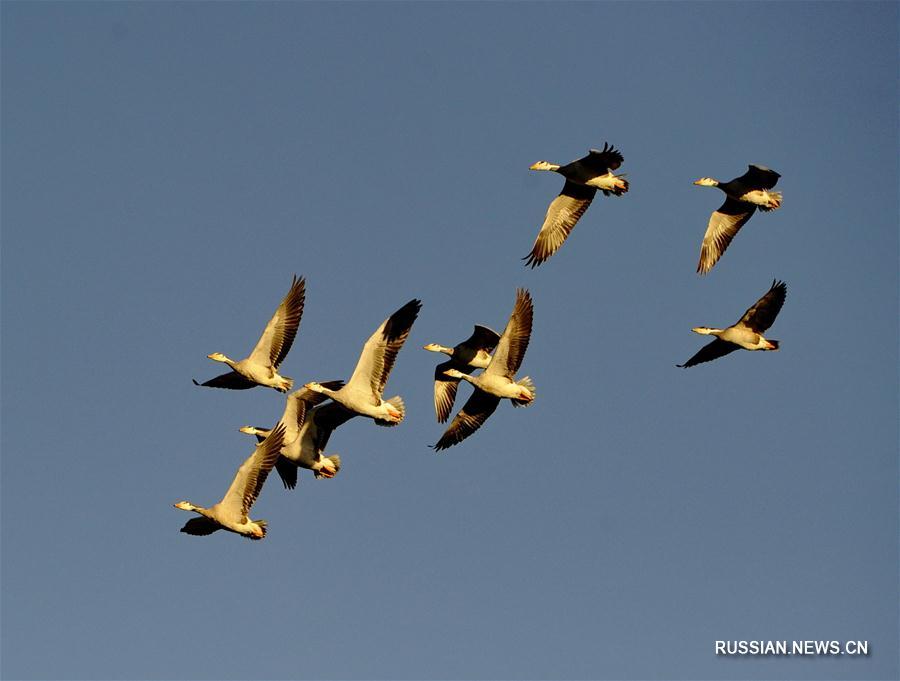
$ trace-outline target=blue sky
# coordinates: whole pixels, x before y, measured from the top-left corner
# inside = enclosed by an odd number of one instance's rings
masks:
[[[897,3],[2,3],[2,678],[7,679],[887,679],[898,676],[898,330]],[[295,274],[308,278],[306,311],[283,372],[300,382],[349,378],[363,341],[388,314],[415,296],[424,305],[386,389],[406,399],[407,421],[391,430],[359,418],[334,433],[329,446],[345,463],[333,481],[304,477],[292,493],[271,478],[253,512],[271,523],[266,541],[183,535],[175,501],[216,502],[253,446],[236,428],[274,423],[284,397],[263,388],[239,393],[197,389],[190,383],[220,371],[205,354],[248,352]],[[529,288],[535,300],[534,333],[521,370],[537,383],[538,401],[527,411],[502,406],[477,434],[440,455],[428,449],[443,432],[432,411],[432,341],[452,346],[480,323],[502,330],[519,286]],[[607,141],[621,150],[632,191],[620,199],[598,197],[561,251],[535,271],[521,263],[563,178],[527,169],[540,158],[564,164]],[[731,180],[752,162],[781,172],[782,210],[753,217],[709,276],[694,274],[701,236],[721,193],[690,184],[704,174]],[[779,353],[740,353],[688,370],[675,369],[705,342],[690,327],[732,324],[776,279],[787,281],[788,299],[769,335],[783,343]],[[866,658],[722,658],[713,654],[718,639],[868,640]]]

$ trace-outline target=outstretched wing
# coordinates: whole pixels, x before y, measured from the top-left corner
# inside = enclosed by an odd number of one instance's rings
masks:
[[[290,444],[297,437],[306,417],[307,403],[297,394],[301,391],[296,391],[287,397],[285,407],[281,421],[285,427],[284,443]]]
[[[199,383],[195,379],[191,379],[195,386],[220,388],[236,390],[242,390],[252,388],[259,385],[233,371],[228,372],[213,378],[203,383]]]
[[[551,256],[560,248],[591,203],[596,193],[596,188],[574,183],[567,180],[564,185],[562,192],[550,203],[541,228],[529,255],[523,258],[526,262],[526,266],[533,268],[541,264]]]
[[[499,341],[500,337],[498,333],[487,327],[482,325],[475,325],[472,335],[461,344],[471,348],[484,350],[488,352],[492,352]]]
[[[454,368],[469,375],[475,368],[468,365],[463,365],[451,359],[436,366],[434,374],[434,403],[435,411],[438,422],[443,423],[448,419],[453,407],[459,384],[459,379],[449,377],[444,372],[448,369]]]
[[[717,338],[702,348],[684,364],[675,365],[680,368],[687,368],[722,357],[738,349],[738,345]]]
[[[433,447],[437,452],[459,443],[480,428],[487,419],[496,409],[500,401],[499,397],[487,393],[476,388],[476,389],[456,416],[449,427]]]
[[[587,156],[580,160],[583,165],[598,174],[604,174],[620,167],[624,159],[621,153],[608,143],[604,142],[604,148],[601,150],[591,149]]]
[[[748,188],[768,190],[774,187],[780,177],[780,174],[764,166],[752,164],[748,166],[748,172],[735,180]]]
[[[513,311],[488,367],[484,373],[502,375],[512,380],[521,365],[528,346],[532,329],[533,313],[533,301],[527,289],[517,289],[517,296]]]
[[[781,281],[774,280],[768,292],[761,297],[757,302],[746,311],[738,323],[758,333],[762,333],[771,327],[780,311],[786,299],[786,284]]]
[[[305,280],[294,275],[290,289],[273,315],[249,358],[253,363],[265,366],[270,365],[277,368],[288,354],[297,333],[304,308],[305,298]]]
[[[283,456],[279,456],[275,464],[275,468],[278,474],[281,479],[285,489],[295,489],[298,479],[298,469],[297,465]]]
[[[348,383],[356,389],[369,390],[376,396],[380,397],[393,366],[397,355],[407,338],[421,307],[421,301],[413,299],[391,315],[381,325],[365,343],[357,365]]]
[[[245,518],[256,499],[268,475],[278,458],[282,446],[285,433],[285,425],[280,421],[267,438],[258,444],[253,454],[245,460],[239,468],[231,485],[220,503],[224,510],[236,518]]]
[[[206,536],[222,528],[219,524],[206,517],[196,517],[187,521],[180,531],[191,535],[200,536]]]
[[[337,403],[333,402],[328,404],[318,407],[312,412],[311,416],[316,426],[316,431],[315,446],[318,452],[322,452],[325,448],[332,432],[341,425],[358,414],[349,410]]]
[[[740,229],[750,218],[756,209],[756,205],[727,198],[718,210],[712,213],[701,246],[700,258],[697,267],[697,272],[702,275],[708,273],[728,247],[734,237]]]

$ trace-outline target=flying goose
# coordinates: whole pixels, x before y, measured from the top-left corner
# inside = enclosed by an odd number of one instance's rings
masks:
[[[692,329],[695,333],[717,336],[714,340],[702,348],[684,364],[675,366],[686,368],[724,356],[740,348],[753,351],[757,350],[774,351],[779,349],[779,341],[764,338],[762,333],[772,326],[786,299],[786,283],[775,280],[767,293],[748,309],[737,323],[725,329],[698,327]]]
[[[464,341],[451,348],[432,343],[425,345],[423,349],[434,352],[440,352],[450,356],[449,360],[436,366],[434,376],[434,406],[438,422],[443,423],[448,419],[454,403],[460,379],[449,377],[445,372],[450,369],[455,369],[467,374],[478,368],[485,369],[488,365],[493,351],[501,337],[496,332],[482,325],[475,325],[472,335]]]
[[[599,188],[605,195],[620,196],[628,191],[629,185],[623,176],[615,176],[612,171],[619,168],[624,159],[619,151],[605,143],[603,150],[591,149],[587,156],[562,166],[544,161],[539,161],[530,166],[531,170],[555,171],[567,178],[562,191],[551,203],[545,216],[544,221],[530,253],[523,259],[531,269],[541,264],[559,249],[590,204]]]
[[[783,193],[768,191],[774,187],[780,177],[779,173],[763,166],[750,164],[745,174],[726,183],[722,183],[710,177],[704,177],[695,181],[694,185],[716,187],[726,193],[726,199],[720,208],[712,213],[703,239],[697,271],[701,275],[709,272],[728,247],[732,239],[758,208],[763,211],[775,210],[781,206]]]
[[[445,371],[448,376],[468,381],[475,389],[471,396],[454,418],[451,424],[434,447],[437,452],[459,443],[478,429],[496,409],[501,398],[509,398],[514,406],[529,406],[535,398],[536,391],[532,380],[527,376],[516,381],[514,376],[521,364],[530,339],[533,316],[533,304],[529,291],[518,288],[514,308],[492,358],[486,369],[478,376],[471,376],[455,369]]]
[[[316,478],[333,478],[341,468],[341,460],[338,454],[327,456],[322,455],[332,431],[355,415],[336,403],[320,405],[328,397],[305,388],[288,395],[281,422],[285,424],[285,433],[282,446],[275,467],[286,489],[293,489],[297,483],[298,466],[313,471]],[[242,426],[239,431],[256,436],[261,443],[270,435],[271,430],[250,426]],[[336,390],[343,386],[342,380],[323,383],[325,387]]]
[[[352,412],[374,419],[376,424],[384,426],[398,425],[404,419],[405,407],[402,398],[398,395],[386,401],[382,399],[383,390],[398,353],[406,340],[421,307],[421,301],[414,298],[385,320],[365,343],[355,369],[349,381],[340,390],[332,390],[317,382],[306,383],[305,387],[315,392],[322,393]]]
[[[201,384],[194,380],[195,385],[239,390],[251,388],[259,385],[271,387],[281,392],[287,392],[293,386],[293,379],[278,375],[278,368],[288,353],[298,330],[305,303],[305,280],[294,275],[291,287],[265,328],[256,346],[248,357],[239,361],[235,361],[221,353],[216,352],[208,355],[209,359],[224,363],[231,367],[231,371],[211,379]]]
[[[250,520],[248,514],[279,454],[283,441],[285,430],[284,424],[279,423],[267,439],[258,444],[253,454],[245,460],[238,470],[231,485],[220,502],[209,508],[198,507],[187,501],[179,501],[173,507],[188,511],[194,511],[203,517],[188,520],[180,532],[195,535],[208,535],[220,529],[228,530],[252,539],[262,539],[266,534],[266,520]]]

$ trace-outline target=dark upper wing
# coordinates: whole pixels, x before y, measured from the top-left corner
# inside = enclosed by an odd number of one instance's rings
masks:
[[[270,364],[276,368],[280,365],[288,353],[295,338],[303,312],[305,300],[305,280],[294,275],[291,287],[268,323],[263,333],[249,358],[255,363],[265,366]]]
[[[320,453],[325,448],[332,432],[338,427],[358,414],[349,410],[337,403],[333,402],[316,408],[311,415],[317,428],[315,444],[316,448]]]
[[[780,177],[780,174],[766,167],[752,164],[748,166],[748,171],[739,178],[735,180],[749,188],[758,189],[770,189],[774,187]]]
[[[219,524],[206,517],[197,517],[187,521],[180,531],[191,535],[202,536],[211,534],[222,528]]]
[[[533,303],[529,292],[525,289],[517,289],[517,295],[515,305],[507,325],[485,373],[502,375],[512,379],[520,367],[528,346],[532,329],[533,315]]]
[[[591,149],[588,155],[579,161],[587,168],[600,174],[604,174],[609,171],[619,168],[624,159],[621,153],[612,146],[605,142],[602,150]]]
[[[757,302],[746,311],[738,323],[745,326],[758,333],[762,333],[772,326],[786,299],[786,283],[774,279],[772,285],[767,293],[762,296]]]
[[[213,378],[201,384],[192,378],[193,383],[198,386],[240,390],[249,389],[258,385],[233,371],[229,372]]]
[[[275,464],[275,468],[283,483],[285,489],[295,489],[298,479],[298,469],[297,465],[280,455]]]
[[[727,198],[718,210],[712,213],[702,242],[700,257],[697,267],[697,273],[706,274],[715,264],[728,247],[734,237],[742,226],[750,219],[756,208],[753,204]]]
[[[491,353],[499,341],[500,335],[491,329],[482,325],[475,325],[472,335],[461,344],[472,348],[485,350]]]
[[[726,355],[738,349],[738,345],[716,338],[710,343],[703,347],[685,363],[677,366],[681,368],[687,368],[705,362],[711,361]]]
[[[590,204],[596,193],[596,188],[574,183],[567,180],[564,185],[562,192],[550,203],[541,228],[529,255],[523,258],[526,262],[526,266],[535,267],[541,264],[551,256],[560,248]]]
[[[434,403],[437,420],[442,423],[448,419],[454,404],[460,379],[452,378],[444,374],[446,369],[454,368],[469,375],[475,368],[465,364],[461,364],[451,359],[435,367],[434,382]]]
[[[476,389],[454,419],[449,427],[433,447],[437,452],[459,443],[477,430],[497,408],[500,398]]]

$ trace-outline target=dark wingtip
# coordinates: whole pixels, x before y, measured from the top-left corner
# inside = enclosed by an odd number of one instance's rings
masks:
[[[525,266],[533,269],[539,265],[543,262],[537,258],[533,252],[528,255],[522,258],[521,259],[526,261]]]
[[[194,379],[192,377],[192,381],[195,386],[201,386],[201,384]]]

